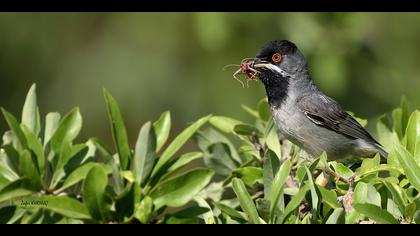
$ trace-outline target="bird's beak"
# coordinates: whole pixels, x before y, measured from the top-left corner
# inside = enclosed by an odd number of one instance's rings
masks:
[[[255,58],[253,62],[254,62],[252,66],[255,69],[259,71],[264,70],[269,70],[275,73],[279,74],[284,77],[285,76],[291,76],[290,74],[283,70],[279,67],[278,66],[273,64],[266,60],[259,58]]]

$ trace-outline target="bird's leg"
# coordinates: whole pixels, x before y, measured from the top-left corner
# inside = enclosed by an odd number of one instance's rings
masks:
[[[353,176],[347,179],[339,176],[327,165],[324,169],[324,172],[328,174],[329,175],[334,177],[335,182],[337,182],[340,180],[350,185],[346,194],[338,198],[339,202],[341,203],[347,213],[348,212],[351,210],[353,203],[353,196],[354,186],[355,176]],[[325,182],[328,183],[328,181]]]
[[[344,208],[346,212],[350,212],[352,208],[353,204],[353,198],[354,184],[355,176],[353,176],[348,179],[349,183],[349,188],[346,194],[338,198],[339,202],[341,203]]]

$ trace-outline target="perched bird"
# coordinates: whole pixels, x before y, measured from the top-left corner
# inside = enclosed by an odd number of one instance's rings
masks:
[[[304,56],[293,42],[285,40],[274,40],[263,46],[252,60],[247,62],[249,66],[243,72],[257,71],[259,79],[264,84],[273,119],[280,131],[288,140],[297,145],[316,158],[325,150],[329,160],[345,160],[348,156],[370,157],[378,153],[385,159],[388,154],[372,136],[350,115],[342,109],[338,103],[331,98],[323,94],[317,87],[311,78],[308,66]]]

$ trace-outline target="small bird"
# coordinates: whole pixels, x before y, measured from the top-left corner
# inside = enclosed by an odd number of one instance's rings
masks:
[[[258,52],[256,58],[246,61],[248,67],[241,71],[245,73],[252,72],[254,77],[256,71],[260,80],[264,84],[273,119],[279,130],[287,139],[315,157],[320,156],[324,150],[327,154],[328,159],[342,161],[352,156],[365,157],[372,157],[378,152],[382,158],[386,158],[388,154],[381,146],[354,118],[342,109],[338,103],[321,92],[311,78],[308,66],[304,56],[294,43],[286,40],[274,40],[264,45]]]

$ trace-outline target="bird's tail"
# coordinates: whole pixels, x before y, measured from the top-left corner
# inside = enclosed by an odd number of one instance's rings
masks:
[[[381,163],[386,163],[387,158],[388,156],[388,152],[383,149],[384,148],[379,145],[376,145],[376,146],[378,150],[378,152],[381,157]]]

